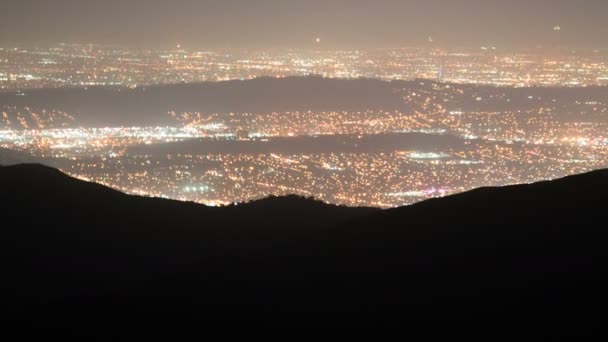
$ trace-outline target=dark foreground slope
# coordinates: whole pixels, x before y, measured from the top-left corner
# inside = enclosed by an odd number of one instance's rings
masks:
[[[608,202],[608,171],[600,171],[549,182],[511,187],[484,189],[393,210],[347,209],[296,198],[276,198],[241,206],[217,209],[184,203],[127,196],[97,185],[75,181],[56,171],[39,166],[22,166],[0,169],[0,190],[4,222],[15,217],[20,224],[3,224],[2,257],[4,317],[12,322],[70,330],[94,337],[126,328],[138,330],[139,337],[159,337],[150,327],[161,326],[183,334],[248,333],[255,329],[330,327],[347,329],[344,334],[366,327],[392,327],[410,335],[415,331],[431,334],[477,333],[482,328],[493,328],[498,335],[533,327],[543,335],[589,334],[605,320],[606,284],[603,278],[607,266],[605,209]]]
[[[2,285],[8,292],[3,292],[1,318],[16,312],[34,312],[46,305],[52,306],[70,297],[80,298],[107,292],[141,287],[145,282],[180,273],[184,268],[203,264],[207,267],[221,268],[225,264],[237,263],[249,255],[278,246],[313,231],[321,231],[342,221],[377,211],[369,208],[351,208],[327,205],[321,202],[294,196],[279,198],[270,198],[236,206],[216,208],[190,203],[126,195],[103,186],[74,179],[55,169],[40,165],[18,165],[0,168],[0,203],[2,211],[2,237],[0,241],[0,265],[4,274]]]

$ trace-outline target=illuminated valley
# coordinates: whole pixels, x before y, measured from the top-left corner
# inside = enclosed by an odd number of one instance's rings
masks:
[[[299,106],[286,110],[257,103],[254,111],[228,109],[200,111],[171,108],[158,115],[130,104],[124,106],[143,111],[142,126],[127,125],[133,118],[119,117],[121,124],[107,127],[86,123],[87,110],[72,110],[68,104],[46,108],[41,104],[22,105],[22,98],[37,104],[37,93],[12,94],[1,109],[0,128],[0,147],[20,151],[80,178],[104,184],[129,193],[221,205],[247,201],[271,195],[297,194],[333,203],[355,206],[394,207],[481,187],[533,182],[608,167],[608,90],[603,87],[577,88],[516,88],[464,85],[421,80],[371,83],[370,89],[382,88],[376,96],[396,100],[390,106],[377,106],[368,98],[355,108],[339,110],[340,105],[314,104],[318,96],[306,92],[333,80],[315,77],[278,80],[244,81],[245,95],[264,82],[277,82],[279,86],[294,87],[294,93],[312,98],[311,111]],[[351,80],[339,84],[348,86],[367,81]],[[299,82],[312,82],[301,88],[293,86]],[[125,91],[113,90],[109,96],[118,96]],[[141,96],[133,91],[127,98]]]

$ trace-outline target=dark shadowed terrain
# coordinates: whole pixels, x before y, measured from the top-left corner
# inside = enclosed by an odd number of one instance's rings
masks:
[[[189,203],[130,196],[97,185],[73,179],[56,170],[38,165],[22,165],[0,168],[0,202],[2,210],[1,267],[2,273],[1,318],[13,328],[27,326],[21,333],[42,336],[51,330],[90,337],[115,336],[124,329],[136,331],[139,338],[160,338],[155,328],[168,329],[172,336],[250,334],[259,329],[337,327],[347,336],[363,328],[396,328],[403,336],[427,335],[481,334],[483,329],[493,328],[495,334],[560,336],[565,333],[580,336],[591,333],[605,321],[606,287],[604,276],[607,264],[605,210],[608,203],[608,171],[599,171],[549,182],[500,188],[486,188],[388,211],[365,208],[343,208],[297,197],[271,198],[238,206],[211,208]],[[533,327],[535,335],[524,333]]]

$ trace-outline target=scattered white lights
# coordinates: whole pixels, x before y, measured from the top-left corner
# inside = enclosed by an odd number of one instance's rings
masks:
[[[56,47],[29,50],[11,49],[0,50],[0,65],[7,66],[0,72],[0,89],[15,91],[34,88],[105,86],[134,88],[148,85],[230,80],[245,80],[263,76],[283,77],[288,76],[321,75],[334,78],[345,78],[372,77],[386,80],[437,79],[439,69],[441,82],[449,82],[506,86],[556,86],[607,85],[608,62],[603,54],[592,51],[577,51],[576,55],[565,52],[557,56],[549,58],[538,52],[499,49],[495,46],[485,46],[480,49],[456,51],[449,49],[441,49],[430,43],[424,48],[362,49],[353,50],[319,49],[323,41],[321,37],[313,37],[314,51],[298,50],[248,50],[227,52],[223,50],[190,50],[179,44],[169,50],[143,51],[101,46],[90,49],[88,44],[61,45]],[[59,66],[69,64],[71,72],[63,74],[55,72]],[[556,25],[553,29],[560,32],[563,27]],[[427,37],[428,42],[433,43],[433,37]],[[24,65],[23,60],[32,61]]]
[[[409,154],[409,158],[414,159],[431,159],[429,160],[438,159],[442,159],[450,157],[450,155],[448,154],[443,153],[423,152],[412,152],[410,153]]]

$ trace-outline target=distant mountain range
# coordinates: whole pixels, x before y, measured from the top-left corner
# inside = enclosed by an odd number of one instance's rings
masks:
[[[340,207],[298,197],[273,198],[222,208],[213,208],[191,203],[131,196],[94,184],[74,179],[54,169],[33,164],[0,167],[0,204],[2,221],[1,256],[2,284],[0,317],[13,328],[23,327],[22,336],[32,334],[41,337],[51,330],[87,337],[111,336],[125,328],[143,338],[161,338],[153,327],[163,327],[179,336],[249,334],[259,329],[294,328],[339,328],[344,335],[356,334],[357,328],[397,328],[404,336],[426,335],[480,334],[483,328],[494,329],[493,334],[522,333],[532,327],[540,336],[585,335],[605,324],[606,284],[604,277],[608,259],[605,209],[608,205],[608,169],[536,184],[482,189],[391,210]]]
[[[41,108],[53,108],[77,114],[78,122],[86,126],[149,125],[174,124],[169,115],[169,111],[183,112],[222,113],[238,112],[263,113],[299,110],[303,111],[360,110],[376,109],[397,110],[406,107],[391,83],[372,79],[346,80],[317,77],[290,77],[282,79],[263,77],[252,80],[154,86],[131,89],[98,87],[85,88],[46,89],[12,93],[0,93],[0,103],[11,106]]]
[[[149,125],[175,124],[167,112],[234,113],[260,113],[304,111],[398,111],[407,114],[417,111],[426,111],[421,106],[427,98],[450,99],[449,108],[470,111],[505,111],[512,110],[524,113],[540,99],[548,105],[570,104],[574,102],[603,101],[608,95],[608,87],[562,88],[504,88],[489,86],[438,83],[430,80],[388,81],[373,79],[334,79],[317,76],[280,78],[262,77],[250,80],[241,80],[128,88],[94,87],[27,90],[15,92],[0,92],[0,104],[21,111],[26,108],[38,111],[60,110],[75,116],[77,120],[71,125],[95,127],[130,125],[144,126]],[[412,93],[420,95],[419,103],[404,99],[404,95]],[[18,123],[17,118],[11,116],[11,121]],[[598,120],[592,117],[585,120]]]

